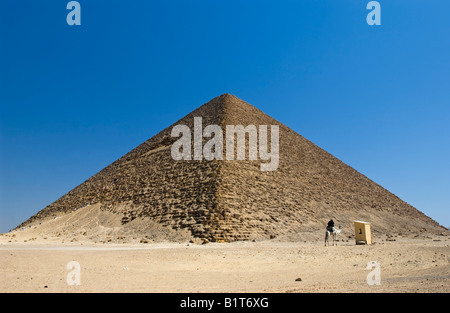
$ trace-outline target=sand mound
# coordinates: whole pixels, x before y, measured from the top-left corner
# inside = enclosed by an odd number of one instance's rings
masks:
[[[102,203],[98,203],[93,205],[88,205],[69,213],[63,213],[37,221],[32,222],[26,226],[17,229],[5,235],[9,238],[11,242],[32,242],[34,241],[43,243],[55,241],[62,242],[99,243],[145,243],[171,241],[186,241],[192,239],[190,233],[186,230],[182,230],[176,231],[171,228],[163,226],[147,218],[139,218],[125,224],[122,223],[122,216],[105,210],[101,210]]]

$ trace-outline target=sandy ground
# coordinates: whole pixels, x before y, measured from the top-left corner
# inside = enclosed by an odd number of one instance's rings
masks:
[[[285,242],[275,241],[198,244],[180,243],[123,244],[62,243],[57,241],[9,242],[4,236],[0,237],[0,292],[186,292],[190,293],[203,292],[361,292],[431,292],[450,293],[450,237],[445,235],[431,237],[411,238],[402,237],[377,239],[376,243],[370,246],[356,245],[352,242],[338,242],[337,246],[324,247],[322,242]],[[66,269],[69,261],[76,261],[80,266],[80,285],[69,285],[66,278],[73,273],[73,268]],[[369,285],[365,278],[377,268],[367,269],[367,264],[372,261],[379,262],[380,285]]]

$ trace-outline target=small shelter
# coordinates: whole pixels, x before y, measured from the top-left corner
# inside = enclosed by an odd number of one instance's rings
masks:
[[[362,221],[356,221],[355,219],[354,223],[356,244],[368,244],[368,245],[372,244],[371,232],[370,227],[370,223]]]

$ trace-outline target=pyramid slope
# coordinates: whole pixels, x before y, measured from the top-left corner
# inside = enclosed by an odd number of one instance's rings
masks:
[[[41,220],[68,213],[83,205],[99,205],[102,210],[119,215],[123,226],[136,219],[145,218],[173,229],[189,230],[193,236],[214,241],[228,241],[267,238],[323,228],[330,217],[347,227],[351,227],[351,221],[357,219],[370,221],[378,232],[404,232],[437,231],[442,229],[437,223],[374,182],[285,126],[251,105],[229,94],[224,94],[213,99],[131,151],[23,223],[19,227]],[[171,145],[176,140],[169,135],[173,126],[183,124],[193,129],[193,119],[198,116],[203,117],[203,127],[212,124],[220,125],[224,130],[226,125],[280,125],[280,158],[278,170],[270,172],[260,172],[260,161],[217,161],[174,161],[171,156]]]
[[[184,124],[193,127],[193,116],[202,116],[205,123],[215,124],[220,122],[221,114],[223,110],[220,98],[216,98],[186,116],[137,147],[90,178],[42,210],[18,227],[22,227],[41,219],[53,218],[59,215],[71,212],[87,203],[91,205],[101,203],[101,209],[121,215],[124,224],[137,218],[147,217],[161,224],[175,228],[183,228],[197,224],[196,218],[202,222],[208,209],[215,206],[215,179],[218,168],[218,161],[174,161],[171,156],[171,146],[174,140],[170,135],[172,127],[179,124]]]
[[[377,232],[386,233],[401,233],[426,231],[442,229],[437,223],[393,194],[295,132],[254,107],[233,96],[225,107],[225,118],[223,123],[227,125],[245,124],[265,125],[280,125],[280,160],[278,170],[271,172],[261,173],[257,161],[223,162],[220,175],[224,178],[217,188],[220,195],[219,207],[238,219],[233,224],[242,225],[242,229],[248,232],[251,229],[266,237],[318,229],[322,230],[330,218],[352,230],[352,221],[357,219],[370,221]]]

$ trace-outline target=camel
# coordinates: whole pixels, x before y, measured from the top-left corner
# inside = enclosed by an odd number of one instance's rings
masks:
[[[333,241],[333,245],[334,247],[337,235],[338,234],[342,231],[342,224],[341,226],[340,224],[338,229],[335,229],[333,226],[333,231],[331,231],[327,228],[326,232],[325,241],[325,246],[327,245],[327,241],[329,246],[329,238],[332,233]]]

